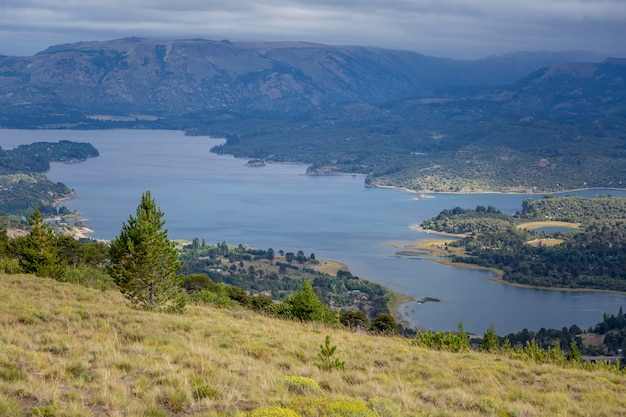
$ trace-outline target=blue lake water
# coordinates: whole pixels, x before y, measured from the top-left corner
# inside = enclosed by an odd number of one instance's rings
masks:
[[[442,300],[423,304],[409,303],[401,308],[401,314],[414,326],[439,330],[455,329],[461,320],[468,331],[481,334],[493,323],[499,335],[524,329],[559,328],[576,324],[585,328],[600,321],[604,312],[615,313],[626,304],[626,296],[606,293],[549,291],[519,288],[490,281],[490,272],[445,266],[417,257],[396,257],[396,252],[406,245],[431,236],[411,230],[411,226],[437,214],[443,209],[457,206],[473,208],[477,205],[492,205],[505,212],[514,213],[528,195],[483,194],[479,195],[438,194],[426,199],[416,199],[414,194],[393,189],[367,188],[362,175],[305,176],[306,165],[297,164],[270,164],[258,168],[245,167],[246,160],[212,154],[209,149],[221,140],[202,137],[188,137],[177,131],[111,130],[103,131],[31,130],[0,130],[0,146],[5,149],[37,141],[73,140],[92,143],[100,152],[100,156],[77,164],[53,164],[48,176],[54,181],[60,181],[76,191],[78,198],[64,203],[69,209],[81,211],[87,219],[86,225],[95,230],[94,238],[111,239],[118,234],[122,224],[135,210],[143,192],[148,189],[164,213],[170,238],[190,240],[197,237],[211,243],[243,244],[258,248],[313,253],[319,258],[333,259],[345,263],[354,275],[378,282],[415,298],[432,297]],[[624,191],[590,190],[576,193],[588,196],[600,194],[626,195]]]

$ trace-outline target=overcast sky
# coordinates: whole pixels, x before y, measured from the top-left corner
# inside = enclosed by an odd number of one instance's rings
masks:
[[[164,39],[197,38],[238,41],[271,41],[294,40],[339,45],[375,46],[416,51],[429,55],[470,59],[516,51],[559,50],[588,50],[606,54],[626,56],[626,0],[253,0],[0,0],[0,55],[31,55],[51,45],[93,40],[103,40],[134,36]]]

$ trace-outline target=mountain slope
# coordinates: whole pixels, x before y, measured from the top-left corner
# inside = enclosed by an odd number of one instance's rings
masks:
[[[220,309],[192,305],[184,315],[163,315],[130,309],[121,295],[113,291],[104,292],[24,275],[0,275],[0,414],[9,417],[40,415],[104,416],[113,415],[138,416],[230,416],[267,407],[281,407],[296,410],[303,416],[318,416],[325,409],[328,416],[420,416],[549,415],[592,416],[621,415],[626,404],[623,394],[624,376],[604,371],[592,372],[531,363],[488,354],[439,352],[412,346],[407,339],[375,336],[328,328],[315,324],[297,324],[256,315],[249,311]],[[315,365],[326,334],[337,348],[336,354],[345,364],[345,370],[323,371]]]
[[[102,42],[86,42],[54,46],[31,57],[6,57],[0,60],[0,103],[9,111],[75,112],[86,114],[111,114],[119,115],[146,114],[162,116],[202,111],[271,112],[299,112],[317,108],[325,104],[351,102],[373,103],[431,95],[439,86],[485,86],[512,82],[545,64],[581,54],[556,54],[550,58],[544,54],[520,59],[518,55],[474,61],[462,61],[424,56],[418,53],[367,47],[335,46],[297,42],[265,43],[233,43],[226,41],[192,40],[164,41],[135,38],[127,38]]]
[[[348,46],[331,46],[298,42],[266,43],[237,43],[202,40],[165,41],[131,38],[102,42],[87,42],[54,46],[32,57],[7,57],[0,59],[0,126],[62,128],[141,128],[182,129],[189,133],[227,137],[227,143],[215,151],[270,161],[310,163],[312,173],[352,172],[368,174],[368,184],[403,187],[424,191],[463,192],[498,191],[551,192],[590,187],[623,187],[626,182],[626,66],[623,59],[611,58],[600,62],[568,63],[563,60],[594,59],[594,55],[582,52],[556,53],[517,53],[475,61],[460,61],[425,56],[412,52]]]

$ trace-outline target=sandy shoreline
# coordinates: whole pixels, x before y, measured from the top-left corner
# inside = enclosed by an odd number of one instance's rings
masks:
[[[517,191],[504,191],[484,190],[468,192],[470,191],[444,191],[422,190],[416,190],[405,187],[370,184],[369,187],[378,188],[389,188],[420,195],[420,197],[415,199],[428,198],[436,198],[436,194],[468,195],[491,194],[514,195],[548,195],[569,193],[576,192],[598,190],[603,190],[626,191],[626,188],[610,187],[595,187],[583,188],[569,189],[554,191],[525,189]]]
[[[488,279],[506,285],[522,288],[543,290],[550,291],[575,292],[596,292],[622,295],[626,295],[626,292],[588,288],[547,287],[516,283],[507,281],[503,279],[504,271],[494,268],[485,267],[468,263],[454,262],[441,253],[443,249],[440,247],[446,240],[439,240],[423,239],[414,244],[405,246],[405,249],[427,251],[432,257],[427,260],[445,265],[459,268],[483,270],[491,272],[494,275]]]

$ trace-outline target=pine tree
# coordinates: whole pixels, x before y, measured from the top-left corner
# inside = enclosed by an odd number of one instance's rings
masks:
[[[20,249],[20,258],[19,263],[22,270],[27,273],[32,273],[44,277],[60,278],[62,274],[62,268],[59,264],[56,248],[56,238],[50,227],[45,224],[44,219],[38,207],[37,207],[29,219],[31,229],[25,240],[24,244]]]
[[[338,324],[338,317],[317,297],[309,280],[305,278],[301,290],[287,298],[284,302],[289,305],[292,316],[297,319],[304,321],[318,321],[330,324]]]
[[[500,347],[500,342],[499,338],[496,334],[493,323],[487,331],[486,331],[480,344],[480,349],[484,351],[491,352],[498,352]]]
[[[177,272],[182,266],[173,242],[168,239],[167,229],[163,229],[165,222],[163,218],[163,212],[157,207],[148,189],[142,196],[141,201],[136,211],[136,217],[130,216],[128,223],[123,223],[120,235],[113,240],[110,247],[111,264],[108,269],[109,274],[113,277],[123,294],[139,307],[152,310],[159,309],[181,311],[184,307],[184,298]]]

